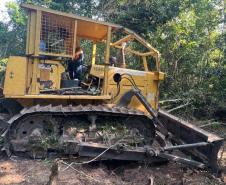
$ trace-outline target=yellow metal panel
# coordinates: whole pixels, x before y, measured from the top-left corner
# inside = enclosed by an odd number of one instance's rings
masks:
[[[32,69],[32,77],[31,90],[31,94],[39,94],[39,87],[37,81],[38,78],[40,74],[40,71],[38,70],[39,60],[40,59],[36,58],[33,60]]]
[[[36,11],[30,11],[29,17],[30,15],[29,21],[30,19],[29,31],[27,33],[28,40],[27,40],[29,44],[28,46],[27,44],[27,53],[25,54],[34,54],[35,50],[35,40],[36,36],[35,38],[36,34]]]
[[[136,84],[141,91],[143,95],[147,98],[147,100],[152,106],[155,110],[157,108],[158,102],[157,95],[158,97],[158,87],[159,81],[155,79],[155,73],[151,72],[138,71],[134,70],[116,68],[110,67],[109,76],[108,89],[109,95],[113,96],[114,97],[117,93],[117,88],[116,84],[113,79],[113,75],[116,73],[120,73],[120,74],[124,73],[128,73],[133,76],[133,78]],[[122,80],[120,84],[121,84],[120,89],[120,93],[116,99],[114,99],[112,103],[117,103],[118,101],[124,93],[128,91],[132,88],[131,83],[127,80]],[[142,111],[145,111],[145,109],[138,100],[134,97],[128,107],[132,107],[138,109]]]
[[[24,95],[26,90],[26,81],[27,63],[27,59],[24,57],[10,57],[8,62],[6,72],[4,84],[4,95]]]
[[[136,83],[136,85],[141,87],[145,86],[145,82],[147,81],[146,74],[146,72],[142,71],[135,70],[122,68],[115,67],[111,67],[110,65],[109,70],[109,78],[108,76],[109,81],[108,84],[116,84],[113,79],[113,75],[116,73],[123,74],[130,74],[133,78]],[[124,79],[126,80],[123,80],[123,84],[126,85],[131,85],[131,84],[128,80]]]
[[[27,32],[26,45],[26,54],[29,54],[29,47],[30,33],[31,17],[31,12],[29,12],[28,15],[27,28]]]
[[[154,80],[158,80],[156,81],[160,80],[164,80],[165,76],[165,73],[156,71],[154,73]]]
[[[102,24],[93,23],[91,22],[78,20],[77,36],[78,35],[80,37],[87,38],[95,40],[101,40],[105,38],[107,34],[107,26],[106,26]]]
[[[53,65],[51,66],[51,70],[50,81],[54,82],[53,83],[53,89],[59,89],[60,88],[59,84],[60,85],[58,77],[62,75],[58,73],[58,66],[57,65]]]
[[[133,35],[127,35],[127,36],[111,44],[113,46],[119,45],[123,43],[123,42],[127,42],[132,39],[133,39]]]
[[[132,75],[135,80],[136,80],[136,84],[139,86],[144,86],[144,82],[147,80],[146,77],[146,73],[143,71],[134,70],[130,69],[119,68],[117,67],[109,66],[108,79],[108,84],[116,84],[113,79],[113,75],[116,73],[122,74],[125,73]],[[104,76],[104,66],[102,65],[92,65],[90,72],[90,74],[94,76],[102,79]],[[128,85],[130,85],[130,83],[128,81],[124,82]]]
[[[146,56],[143,56],[142,59],[143,59],[143,63],[145,71],[148,71],[147,59]]]
[[[40,80],[42,81],[46,81],[50,79],[50,71],[46,69],[42,69],[40,73]]]
[[[81,41],[80,36],[79,38],[77,34],[76,43],[76,47],[80,47],[80,39]]]
[[[36,19],[36,26],[35,41],[35,56],[38,56],[39,55],[40,43],[40,37],[41,23],[41,11],[39,10],[37,10]]]
[[[151,104],[154,109],[156,109],[157,103],[158,103],[156,97],[157,95],[158,81],[153,80],[155,79],[155,76],[153,72],[149,72],[148,75],[147,91],[147,97],[146,97],[148,102]]]
[[[107,35],[106,50],[105,59],[104,76],[104,83],[103,90],[103,94],[106,95],[108,90],[108,75],[109,67],[108,63],[109,65],[110,51],[111,35],[111,29],[113,29],[109,26],[108,28]]]
[[[104,66],[102,65],[92,65],[90,72],[90,75],[97,77],[102,79],[104,76]]]
[[[156,65],[157,71],[160,71],[160,55],[158,55],[155,57],[156,61]]]
[[[73,44],[73,50],[72,53],[73,51],[73,56],[75,56],[76,43],[77,37],[77,20],[75,20],[74,23],[74,31]]]
[[[59,57],[65,57],[72,58],[72,55],[60,54],[53,53],[43,52],[39,52],[40,55],[49,55]]]
[[[40,82],[43,82],[42,84],[44,85],[40,86],[40,90],[49,89],[60,89],[61,76],[62,74],[65,70],[64,66],[59,62],[57,61],[46,60],[44,63],[40,63],[39,65],[37,74],[40,73]],[[51,85],[46,87],[44,84],[46,81],[46,83],[50,82],[52,83]],[[48,64],[50,65],[47,65]],[[46,65],[48,66],[45,66]]]
[[[155,52],[153,51],[149,51],[151,52],[142,53],[142,56],[151,56],[155,55]]]
[[[46,60],[45,63],[47,64],[51,64],[52,66],[52,70],[51,74],[50,79],[51,80],[53,81],[55,85],[54,84],[55,89],[60,89],[61,77],[62,73],[65,72],[65,68],[64,67],[60,62],[56,61]]]
[[[58,77],[62,75],[58,73],[58,66],[56,65],[52,65],[51,68],[50,76],[49,80],[53,82],[52,89],[59,89],[60,87],[60,83]]]
[[[27,59],[27,69],[26,84],[26,94],[31,92],[32,77],[32,61],[34,60],[30,59]]]
[[[164,80],[165,78],[165,73],[161,72],[159,72],[159,80]]]
[[[95,63],[96,57],[96,42],[94,40],[93,44],[92,53],[92,65],[96,64]]]

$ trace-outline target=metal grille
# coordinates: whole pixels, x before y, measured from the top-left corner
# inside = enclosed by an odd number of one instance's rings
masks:
[[[74,37],[73,20],[69,18],[61,16],[48,13],[42,13],[41,26],[40,47],[40,52],[45,54],[51,54],[61,56],[65,56],[72,55],[73,53],[73,43]]]

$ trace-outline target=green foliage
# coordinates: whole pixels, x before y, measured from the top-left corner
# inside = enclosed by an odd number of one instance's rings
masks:
[[[34,144],[32,143],[35,147],[41,148],[46,151],[47,151],[48,148],[52,147],[56,147],[58,144],[58,139],[56,135],[48,135],[50,136],[43,137],[41,140]]]
[[[25,51],[25,47],[26,25],[26,19],[25,15],[21,9],[20,9],[18,4],[14,2],[11,2],[6,5],[8,9],[8,13],[10,18],[10,22],[4,23],[6,22],[0,22],[0,58],[4,58],[9,56],[12,55],[24,55]]]
[[[13,26],[18,27],[16,26],[25,25],[26,23],[26,19],[24,14],[22,13],[20,8],[18,4],[13,2],[8,2],[6,6],[8,9],[8,13],[9,15]]]
[[[152,43],[159,49],[162,56],[162,70],[167,73],[167,77],[161,87],[161,95],[163,99],[177,98],[192,99],[192,110],[197,113],[203,113],[203,116],[211,115],[221,104],[225,104],[225,81],[224,83],[225,75],[224,52],[225,44],[223,44],[222,33],[219,29],[219,25],[222,14],[216,7],[219,6],[219,2],[215,1],[210,1],[202,0],[197,2],[195,1],[188,3],[186,2],[180,6],[180,11],[178,15],[165,23],[157,26],[155,31],[147,35]]]
[[[3,87],[4,77],[5,79],[5,73],[6,67],[8,60],[7,58],[3,58],[5,59],[0,59],[0,87]]]
[[[99,1],[103,8],[102,10],[104,15],[107,19],[115,22],[125,26],[135,31],[140,34],[142,34],[145,38],[151,32],[155,31],[158,25],[161,25],[165,23],[169,20],[178,15],[181,2],[183,1],[178,0],[160,0],[156,1],[146,0],[145,1],[141,0],[132,1],[128,0],[122,0],[118,1],[109,1],[107,2],[103,1]],[[112,10],[115,8],[117,10]]]
[[[0,59],[0,71],[5,70],[8,60],[8,58],[4,58]]]
[[[79,0],[17,0],[19,4],[20,3],[27,3],[36,5],[40,5],[46,7],[56,10],[57,10],[65,12],[75,13],[75,14],[83,16],[90,17],[94,16],[97,12],[97,5],[98,1],[94,0],[85,0],[87,1]]]

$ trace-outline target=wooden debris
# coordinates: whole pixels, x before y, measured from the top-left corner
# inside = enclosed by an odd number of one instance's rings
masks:
[[[60,161],[56,160],[55,160],[51,168],[51,172],[48,183],[46,184],[49,185],[59,185],[58,182],[59,168],[58,170],[59,163],[58,162]]]
[[[191,104],[192,103],[187,102],[187,103],[179,106],[166,111],[168,112],[169,113],[176,110],[180,109],[187,106]]]
[[[154,185],[154,177],[152,176],[150,176],[148,180],[148,185]]]

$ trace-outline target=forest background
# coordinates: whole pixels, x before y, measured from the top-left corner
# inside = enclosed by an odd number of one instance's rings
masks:
[[[0,21],[0,59],[3,67],[9,56],[14,55],[25,55],[26,21],[26,15],[20,7],[20,3],[29,3],[79,15],[120,24],[136,32],[144,38],[160,51],[161,55],[161,70],[166,73],[166,77],[165,81],[161,83],[160,100],[173,100],[168,102],[171,104],[164,103],[162,106],[172,110],[175,106],[180,108],[175,109],[176,113],[185,116],[208,119],[217,116],[225,118],[226,110],[226,21],[226,0],[16,0],[6,4],[9,21]]]

